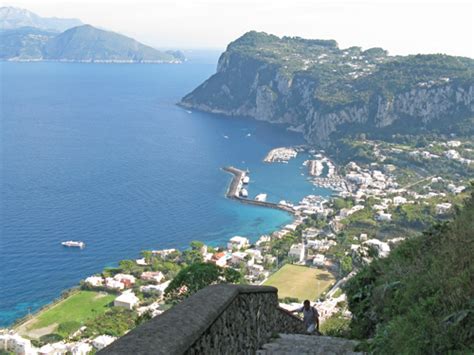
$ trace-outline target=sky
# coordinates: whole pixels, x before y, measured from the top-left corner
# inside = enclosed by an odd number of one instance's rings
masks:
[[[387,1],[381,0],[352,1],[292,0],[0,0],[1,6],[13,6],[25,8],[45,17],[75,17],[86,23],[121,33],[158,48],[197,49],[195,48],[224,50],[228,43],[250,30],[264,31],[280,36],[285,35],[316,39],[335,39],[342,48],[356,45],[364,48],[383,47],[393,54],[438,53],[474,57],[474,2],[467,0],[442,1],[412,0]]]

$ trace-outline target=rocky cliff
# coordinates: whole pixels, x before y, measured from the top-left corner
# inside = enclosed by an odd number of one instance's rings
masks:
[[[474,111],[474,60],[465,58],[442,55],[390,56],[381,47],[363,51],[359,46],[340,50],[335,41],[311,40],[285,37],[281,38],[263,33],[249,32],[229,45],[226,51],[220,57],[216,73],[192,92],[183,98],[180,104],[185,107],[232,116],[246,116],[275,123],[285,123],[301,130],[309,142],[323,146],[329,144],[331,136],[355,131],[380,133],[389,132],[425,130],[431,126],[449,126],[456,122],[471,118]]]

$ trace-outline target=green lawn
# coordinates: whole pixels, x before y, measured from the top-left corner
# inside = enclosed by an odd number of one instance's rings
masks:
[[[37,329],[46,327],[56,323],[57,324],[72,321],[82,323],[87,320],[103,313],[107,310],[109,304],[115,299],[115,295],[108,294],[90,291],[80,291],[60,302],[44,312],[40,312],[34,319],[27,328],[29,330]]]
[[[314,301],[336,281],[333,275],[328,272],[323,270],[290,264],[286,264],[269,278],[264,284],[278,288],[278,298],[293,297],[297,298],[301,301],[307,299]]]

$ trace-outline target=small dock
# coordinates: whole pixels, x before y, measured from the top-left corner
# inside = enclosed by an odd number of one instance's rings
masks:
[[[227,191],[226,196],[227,198],[237,200],[242,203],[264,207],[282,210],[295,215],[295,211],[290,207],[285,205],[263,201],[259,201],[252,199],[244,198],[240,196],[240,190],[242,186],[244,177],[246,176],[246,172],[231,166],[227,167],[224,167],[223,170],[233,175],[233,177]]]

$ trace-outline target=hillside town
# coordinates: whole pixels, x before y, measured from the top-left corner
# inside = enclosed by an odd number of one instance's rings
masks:
[[[328,199],[313,195],[306,196],[299,202],[280,201],[279,205],[290,207],[294,214],[293,222],[268,235],[262,235],[255,242],[244,236],[232,236],[225,246],[215,247],[199,242],[193,242],[190,250],[165,249],[144,251],[139,259],[120,261],[119,267],[86,277],[81,283],[80,289],[114,296],[111,308],[123,310],[130,317],[157,317],[170,307],[170,299],[166,297],[168,287],[181,268],[197,261],[235,270],[242,275],[242,282],[259,285],[264,283],[286,263],[328,271],[335,277],[329,288],[311,300],[320,313],[322,322],[337,314],[350,318],[342,286],[360,267],[369,263],[375,258],[385,258],[397,243],[420,230],[432,221],[431,217],[447,218],[467,187],[467,177],[452,178],[452,171],[434,176],[427,171],[412,176],[410,180],[403,179],[408,167],[396,166],[390,155],[405,155],[407,159],[446,159],[465,168],[472,168],[473,151],[469,144],[458,141],[447,141],[428,146],[425,150],[401,148],[368,141],[375,158],[368,162],[351,161],[340,167],[322,151],[285,148],[273,150],[266,161],[276,163],[294,158],[298,153],[307,154],[309,158],[303,163],[307,168],[310,181],[315,185],[332,189],[335,195]],[[85,354],[102,349],[115,340],[117,336],[88,330],[88,325],[83,325],[59,341],[42,343],[14,330],[3,330],[0,334],[0,349],[18,354]],[[289,299],[281,299],[281,307],[291,310],[296,308],[302,300],[296,297]]]

